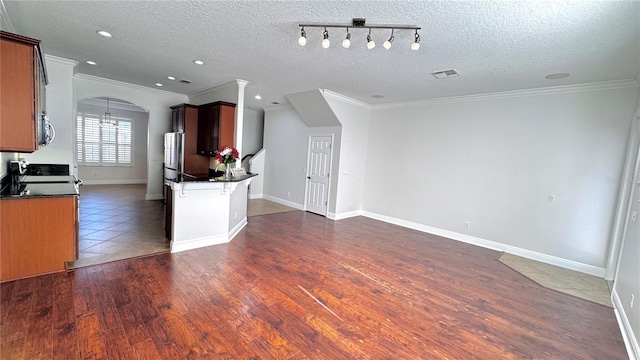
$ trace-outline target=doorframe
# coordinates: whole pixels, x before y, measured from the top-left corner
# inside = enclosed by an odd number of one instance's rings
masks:
[[[326,210],[323,216],[327,217],[330,202],[331,188],[332,178],[334,174],[333,167],[333,162],[334,146],[335,134],[309,134],[308,139],[305,172],[305,189],[304,193],[303,206],[302,210],[307,212],[307,203],[309,187],[309,182],[307,177],[309,176],[309,167],[311,148],[311,141],[313,137],[331,137],[331,148],[329,162],[330,160],[329,174],[327,188]]]

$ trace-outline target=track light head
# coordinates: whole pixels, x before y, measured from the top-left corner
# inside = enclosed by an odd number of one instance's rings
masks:
[[[412,42],[411,49],[414,50],[418,50],[420,47],[420,37],[418,33],[418,30],[416,30],[415,35],[415,39],[413,44]]]
[[[325,48],[325,49],[330,47],[330,44],[328,32],[327,33],[326,26],[323,33],[322,47]]]
[[[392,32],[390,38],[383,43],[383,47],[388,50],[391,46],[393,41],[394,41],[394,37],[393,33],[394,31],[392,28]]]
[[[375,47],[375,43],[371,38],[370,33],[371,35],[371,27],[369,30],[369,34],[367,36],[367,49],[373,49]]]
[[[349,48],[350,46],[350,41],[351,35],[348,31],[348,27],[347,29],[347,34],[345,39],[343,40],[342,45],[345,48]]]
[[[306,33],[304,29],[304,27],[302,27],[301,30],[301,35],[298,40],[298,44],[301,46],[305,46],[306,44]]]

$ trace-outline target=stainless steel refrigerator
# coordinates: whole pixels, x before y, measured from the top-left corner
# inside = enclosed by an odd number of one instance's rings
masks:
[[[178,132],[173,132],[164,134],[164,182],[171,181],[176,182],[180,181],[181,174],[184,172],[184,133]]]

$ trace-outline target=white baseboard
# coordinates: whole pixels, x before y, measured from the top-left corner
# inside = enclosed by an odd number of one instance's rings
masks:
[[[263,198],[263,194],[249,194],[248,197],[250,199],[259,199]]]
[[[102,180],[88,180],[82,179],[83,181],[83,185],[124,185],[141,184],[145,184],[147,183],[147,179],[124,179]]]
[[[228,237],[230,242],[247,224],[247,217],[246,217],[240,221],[237,225],[233,227],[229,233],[229,235]]]
[[[145,196],[145,200],[160,200],[164,199],[164,195],[162,194],[146,194]]]
[[[361,211],[362,216],[428,233],[495,250],[504,252],[568,269],[577,271],[603,278],[606,269],[569,260],[501,243],[472,236],[408,221],[366,211]]]
[[[355,210],[355,211],[336,213],[328,212],[327,215],[328,218],[334,220],[340,220],[344,219],[359,216],[363,213],[359,210]]]
[[[177,242],[172,240],[170,244],[170,249],[172,253],[174,253],[203,247],[225,243],[229,242],[229,235],[217,235],[215,236],[207,237]]]
[[[264,195],[263,193],[263,198],[267,200],[291,207],[301,210],[303,210],[303,205],[298,203],[296,203],[282,199],[274,197],[269,195]]]
[[[611,299],[614,306],[614,310],[623,338],[627,352],[629,356],[630,360],[636,360],[640,359],[640,347],[636,337],[634,335],[633,330],[630,324],[618,294],[615,289],[612,293]]]

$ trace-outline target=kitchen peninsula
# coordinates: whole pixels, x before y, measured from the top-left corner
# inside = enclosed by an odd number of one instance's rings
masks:
[[[166,225],[167,234],[171,240],[171,252],[176,252],[229,242],[247,223],[247,201],[248,187],[252,178],[258,174],[248,174],[234,177],[229,180],[219,180],[205,176],[182,174],[176,182],[171,182],[166,201]]]

